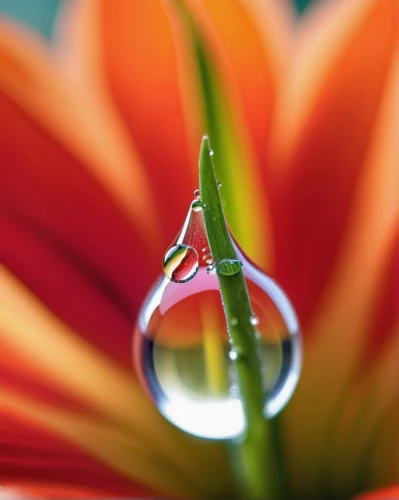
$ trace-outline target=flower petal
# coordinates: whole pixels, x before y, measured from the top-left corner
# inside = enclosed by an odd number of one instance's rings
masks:
[[[202,0],[214,32],[212,41],[224,58],[230,74],[230,87],[236,86],[238,91],[235,106],[238,110],[242,107],[251,140],[263,173],[265,169],[266,152],[268,145],[271,120],[273,115],[277,90],[281,84],[282,68],[287,59],[288,37],[287,14],[281,10],[281,6],[276,2],[253,2],[249,0],[239,0],[232,2],[228,0],[220,0],[216,2],[209,0]]]
[[[172,222],[184,212],[181,202],[187,203],[187,178],[196,173],[197,154],[200,135],[204,132],[200,106],[201,92],[191,41],[191,34],[179,9],[173,3],[158,1],[146,3],[122,2],[116,9],[114,3],[104,0],[102,4],[102,13],[106,68],[113,95],[128,125],[141,156],[152,175],[157,199],[169,209],[164,213],[163,226],[172,228]],[[262,164],[270,119],[278,61],[275,39],[280,38],[273,33],[272,14],[259,6],[259,12],[250,2],[223,2],[223,11],[230,21],[221,24],[221,9],[214,3],[185,2],[190,15],[194,18],[199,32],[210,44],[206,59],[214,70],[215,79],[224,82],[216,89],[218,105],[217,119],[221,129],[218,140],[211,138],[217,153],[215,160],[222,182],[226,181],[223,195],[227,202],[227,215],[238,238],[256,261],[265,263],[268,216],[262,188]],[[240,38],[249,50],[250,61],[243,59],[244,52],[234,41]],[[173,186],[173,191],[181,194],[178,199],[172,199],[171,192],[163,187],[168,183]],[[266,37],[262,32],[260,17],[268,22]],[[256,132],[256,145],[252,144],[246,119],[251,130]],[[254,219],[243,216],[251,211],[260,215]],[[254,169],[250,165],[256,164],[254,146],[260,157]],[[251,68],[251,74],[241,73],[242,67]],[[261,102],[254,102],[254,86]],[[237,208],[237,193],[242,201]],[[264,38],[275,43],[266,45]],[[186,177],[185,187],[182,181],[182,174]],[[155,150],[152,146],[153,142],[159,145]]]
[[[158,230],[153,201],[142,167],[131,145],[121,122],[107,95],[87,88],[80,83],[66,78],[64,72],[57,67],[57,61],[49,48],[37,35],[6,20],[0,18],[0,91],[7,96],[28,115],[32,117],[42,129],[72,155],[81,166],[91,174],[108,190],[114,201],[126,214],[141,233],[145,230],[146,240],[157,241]],[[148,225],[148,219],[153,219],[153,226]],[[14,130],[20,141],[25,140]],[[3,109],[2,116],[7,112]]]
[[[141,486],[129,481],[86,454],[72,446],[66,441],[56,437],[28,419],[14,416],[2,407],[0,426],[0,479],[2,486],[0,490],[0,498],[9,498],[15,486],[14,494],[17,499],[20,495],[24,498],[22,491],[27,484],[31,483],[27,497],[30,498],[38,496],[49,497],[42,494],[47,490],[59,493],[68,491],[68,499],[73,487],[83,497],[89,496],[88,488],[92,488],[91,497],[138,496],[149,496],[149,491]],[[40,484],[44,479],[46,484]],[[86,496],[82,495],[85,490]],[[94,494],[97,489],[97,495]]]
[[[61,398],[66,394],[62,405],[53,406],[44,392],[32,394],[24,384],[17,391],[13,378],[3,385],[0,394],[0,411],[6,411],[16,418],[27,419],[44,430],[88,454],[126,478],[148,485],[153,489],[187,496],[188,492],[197,491],[206,495],[210,492],[229,490],[223,451],[217,444],[199,443],[168,424],[145,395],[131,373],[101,353],[55,317],[21,284],[3,267],[0,271],[1,282],[2,324],[0,330],[0,342],[11,347],[13,353],[22,361],[27,360],[29,368],[37,380],[41,381]],[[218,459],[216,468],[209,459],[209,453]],[[71,397],[76,403],[70,406]],[[201,477],[206,470],[206,478]],[[187,454],[192,458],[186,461]]]
[[[113,98],[126,125],[130,132],[131,138],[146,169],[157,204],[161,209],[159,214],[161,226],[170,239],[178,229],[197,182],[196,168],[198,155],[199,133],[195,138],[195,144],[193,148],[191,123],[196,128],[199,118],[195,113],[195,108],[190,109],[190,121],[186,120],[186,112],[181,93],[181,76],[179,72],[172,29],[164,9],[160,1],[144,2],[133,2],[122,0],[117,3],[107,0],[92,3],[93,9],[99,9],[100,33],[107,82],[110,87]]]
[[[388,323],[388,330],[373,360],[376,365],[375,379],[370,378],[368,388],[378,394],[373,411],[362,413],[364,429],[368,427],[368,434],[356,427],[359,437],[355,452],[345,473],[340,461],[332,460],[332,448],[326,445],[339,427],[349,424],[347,410],[351,405],[351,397],[356,403],[351,407],[359,409],[364,403],[369,390],[361,387],[360,381],[364,376],[365,348],[375,324],[378,302],[387,289],[387,269],[392,269],[397,257],[397,246],[399,231],[398,161],[399,155],[396,133],[398,126],[398,69],[394,58],[385,76],[384,88],[379,96],[378,114],[369,123],[370,128],[366,151],[357,161],[356,182],[352,188],[346,216],[344,238],[340,243],[340,250],[330,271],[329,281],[323,278],[324,294],[319,296],[317,312],[308,324],[305,348],[305,362],[300,385],[284,418],[286,438],[290,443],[291,473],[294,482],[302,488],[305,495],[312,496],[317,488],[314,477],[331,476],[332,487],[340,488],[338,477],[345,477],[352,470],[351,481],[355,481],[357,468],[362,467],[362,454],[364,450],[364,439],[377,426],[384,425],[384,410],[395,395],[398,378],[392,366],[392,358],[388,363],[389,345],[394,349],[395,329],[398,323],[398,308]],[[374,32],[384,18],[388,27],[393,14],[390,10],[393,2],[377,2],[368,14],[364,30]],[[321,256],[326,256],[319,245],[324,244],[322,240],[316,241],[313,250],[302,235],[302,240],[315,262],[308,265],[308,276],[304,275],[304,266],[295,278],[302,274],[302,293],[306,296],[308,292],[308,283],[316,273],[322,270],[313,252],[319,250]],[[386,38],[385,44],[391,40],[391,30],[378,31],[378,39]],[[334,188],[329,195],[339,188],[338,182],[343,182],[342,172],[337,173],[337,179],[330,180]],[[327,209],[338,210],[335,200],[331,197],[326,204]],[[321,231],[321,238],[331,228],[327,219],[325,230]],[[311,226],[318,236],[318,221],[315,226]],[[326,236],[328,244],[338,245]],[[321,178],[315,178],[314,190],[317,184]],[[383,376],[385,359],[387,369]],[[302,432],[296,432],[299,424]]]
[[[367,158],[384,91],[396,53],[398,25],[398,4],[391,0],[350,0],[346,2],[326,2],[318,19],[317,29],[310,27],[309,32],[298,40],[298,49],[293,54],[297,62],[290,66],[285,76],[285,85],[282,90],[270,162],[274,165],[274,174],[272,203],[274,228],[276,237],[276,275],[293,301],[303,325],[307,326],[327,281],[330,269],[335,265],[344,237],[349,234],[346,215],[352,206],[355,192]]]
[[[64,319],[93,340],[97,334],[98,345],[102,347],[114,344],[113,352],[118,348],[127,363],[133,318],[151,281],[155,277],[156,269],[151,251],[151,228],[147,222],[147,231],[150,241],[141,239],[139,224],[132,222],[133,207],[129,214],[113,191],[106,189],[90,166],[99,157],[94,145],[90,150],[92,155],[82,153],[75,142],[75,131],[70,142],[66,141],[68,120],[54,114],[56,96],[62,103],[69,102],[69,108],[59,110],[66,116],[76,117],[76,109],[79,105],[79,96],[65,89],[49,67],[49,56],[44,56],[33,40],[32,45],[33,57],[8,27],[0,25],[0,58],[3,62],[0,71],[0,152],[1,156],[0,215],[2,228],[8,236],[0,241],[1,260]],[[49,104],[45,99],[51,95],[53,99]],[[110,330],[114,332],[114,341],[109,334]],[[32,115],[42,122],[37,124]],[[142,287],[132,285],[142,282]],[[62,125],[55,126],[61,119]],[[47,272],[49,277],[42,279]]]

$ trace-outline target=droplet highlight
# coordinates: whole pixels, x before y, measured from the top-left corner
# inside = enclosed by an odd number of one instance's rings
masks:
[[[198,252],[190,246],[182,244],[179,244],[169,248],[164,257],[163,264],[163,270],[168,279],[176,283],[184,283],[194,278],[198,270]]]
[[[238,358],[238,354],[235,350],[231,350],[229,353],[229,357],[231,361],[236,361]]]
[[[252,315],[250,318],[250,321],[251,325],[256,326],[259,324],[259,319],[256,315]]]
[[[216,274],[216,268],[214,264],[209,265],[206,269],[207,273],[207,274],[212,275],[212,274]]]
[[[236,259],[221,259],[216,262],[216,270],[218,274],[226,276],[231,276],[236,274],[240,272],[242,268],[242,263],[240,260]]]
[[[209,153],[211,157],[212,156],[214,155],[214,151],[212,150],[211,149]]]

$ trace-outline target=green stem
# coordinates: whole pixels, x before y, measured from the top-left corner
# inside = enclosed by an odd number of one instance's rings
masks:
[[[252,310],[244,276],[241,270],[231,276],[217,273],[232,349],[237,355],[234,361],[241,400],[246,423],[244,434],[239,440],[240,454],[240,461],[245,483],[243,496],[259,499],[275,498],[278,493],[271,479],[276,476],[271,457],[270,444],[270,431],[264,416],[265,393],[255,328],[251,322]],[[201,198],[206,207],[204,211],[205,225],[210,248],[215,263],[221,259],[238,259],[225,222],[218,186],[210,154],[211,150],[208,137],[204,136],[202,142],[199,161]]]

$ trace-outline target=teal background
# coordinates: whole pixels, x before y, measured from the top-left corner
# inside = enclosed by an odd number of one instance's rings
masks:
[[[48,38],[51,38],[53,24],[59,7],[63,0],[0,0],[0,12],[6,13],[9,16],[33,27],[43,34]],[[298,14],[302,14],[311,3],[319,0],[292,0],[297,8]],[[142,1],[150,1],[148,0],[139,0]],[[119,0],[113,0],[116,2]]]
[[[52,29],[57,11],[63,0],[0,0],[0,11],[7,14],[8,16],[23,22],[35,28],[48,38],[51,38]]]

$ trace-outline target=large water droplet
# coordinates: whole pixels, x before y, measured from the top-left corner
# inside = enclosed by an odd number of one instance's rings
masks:
[[[199,260],[196,278],[182,283],[173,282],[166,277],[160,278],[148,295],[140,312],[134,338],[135,365],[140,378],[163,415],[178,427],[192,434],[206,438],[229,439],[239,436],[245,429],[244,413],[240,399],[235,367],[240,355],[231,349],[226,321],[221,299],[217,274],[208,274],[206,262]],[[253,311],[258,320],[256,327],[262,365],[266,418],[272,417],[280,411],[291,397],[298,380],[301,363],[301,351],[298,325],[295,313],[288,299],[276,282],[255,267],[236,246],[238,256],[246,281]],[[185,249],[192,248],[196,255],[201,254],[201,250],[208,247],[203,219],[205,213],[192,211],[191,207],[182,231],[174,245]],[[238,325],[237,319],[233,318],[229,327]],[[185,261],[179,257],[178,262]]]
[[[198,252],[189,245],[177,244],[168,249],[164,257],[163,264],[163,270],[168,279],[176,283],[184,283],[192,279],[196,274],[198,270]]]

